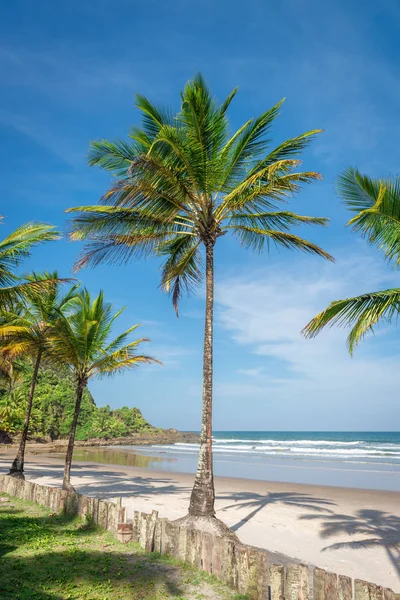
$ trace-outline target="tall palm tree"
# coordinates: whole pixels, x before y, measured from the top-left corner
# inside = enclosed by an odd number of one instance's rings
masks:
[[[44,281],[40,282],[34,282],[26,281],[22,283],[15,273],[16,268],[22,263],[22,261],[30,256],[31,248],[35,245],[48,241],[58,239],[59,235],[53,226],[48,225],[41,223],[35,223],[31,222],[23,225],[18,228],[8,236],[0,241],[0,309],[8,306],[10,302],[18,300],[27,288],[38,286],[43,288],[48,284]],[[4,218],[0,216],[0,221]]]
[[[131,369],[143,363],[149,363],[160,362],[150,356],[137,354],[138,346],[149,340],[145,337],[125,344],[129,336],[139,325],[134,325],[114,339],[110,341],[111,330],[122,310],[113,314],[111,304],[104,301],[103,291],[92,301],[88,290],[83,290],[78,296],[77,310],[67,317],[60,312],[60,318],[57,327],[57,332],[52,341],[52,353],[62,363],[68,366],[75,378],[76,384],[76,401],[67,449],[63,482],[63,489],[75,491],[70,482],[70,475],[75,438],[83,392],[91,378],[107,376],[112,376],[127,369]]]
[[[98,141],[91,144],[89,163],[111,171],[116,177],[116,182],[96,206],[82,206],[69,210],[78,212],[72,223],[72,239],[89,241],[76,268],[103,263],[123,263],[140,255],[155,255],[165,258],[161,279],[162,287],[171,293],[176,313],[181,295],[201,282],[205,273],[206,297],[203,373],[202,420],[199,461],[187,520],[181,522],[189,525],[195,519],[200,526],[201,517],[215,524],[212,446],[214,256],[215,245],[221,236],[230,233],[246,248],[261,251],[265,246],[299,250],[332,260],[331,256],[316,245],[292,233],[292,227],[308,224],[327,225],[326,218],[302,216],[278,207],[300,190],[301,185],[320,178],[319,173],[297,171],[300,163],[297,157],[320,130],[315,130],[287,140],[273,149],[268,138],[272,124],[279,113],[282,101],[256,118],[251,118],[232,135],[226,111],[236,93],[236,89],[219,105],[211,95],[201,75],[187,83],[181,95],[181,109],[175,116],[158,108],[142,96],[137,96],[136,104],[142,115],[142,128],[132,128],[129,141]]]
[[[400,266],[400,177],[380,180],[363,175],[355,168],[349,167],[338,178],[338,191],[347,207],[356,214],[348,223],[356,233],[360,233],[370,245],[382,251],[387,261],[393,263],[396,267]],[[304,337],[313,338],[325,327],[335,325],[351,327],[347,340],[347,345],[351,355],[355,348],[368,332],[372,332],[375,325],[381,320],[389,322],[398,318],[400,311],[400,287],[366,293],[355,297],[334,301],[324,310],[311,320],[303,330]]]
[[[37,379],[42,359],[49,355],[50,343],[59,319],[60,312],[67,311],[74,305],[76,298],[76,292],[78,285],[74,285],[65,295],[61,294],[61,283],[56,272],[52,273],[39,274],[34,274],[25,278],[21,284],[25,286],[23,303],[14,304],[13,308],[1,314],[0,335],[0,356],[13,360],[18,357],[23,357],[31,359],[33,366],[33,370],[24,423],[22,434],[17,454],[12,464],[9,474],[15,477],[24,478],[24,458]],[[46,281],[46,287],[41,290],[41,284]]]

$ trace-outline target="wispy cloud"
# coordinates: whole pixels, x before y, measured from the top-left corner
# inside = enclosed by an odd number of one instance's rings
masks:
[[[192,356],[198,352],[194,349],[189,347],[174,345],[173,344],[164,346],[155,344],[153,344],[151,350],[152,355],[162,362],[165,368],[174,368],[180,367],[185,358],[185,357]]]
[[[256,362],[264,361],[263,367],[240,369],[238,375],[246,375],[246,380],[236,377],[234,381],[219,381],[216,392],[222,396],[240,396],[247,401],[256,398],[273,398],[272,413],[284,429],[286,415],[302,413],[302,427],[309,421],[311,428],[362,428],[374,416],[377,428],[389,426],[398,408],[398,403],[393,401],[398,384],[397,373],[400,355],[391,333],[367,340],[351,360],[345,346],[346,332],[336,328],[324,332],[314,340],[304,340],[300,333],[305,324],[332,300],[393,285],[396,279],[393,273],[385,269],[381,263],[364,252],[349,259],[341,258],[336,265],[324,265],[316,268],[315,263],[299,259],[283,270],[255,271],[224,280],[217,288],[217,322],[242,349],[247,348],[249,355],[253,354]],[[297,427],[294,418],[291,427]]]
[[[241,375],[245,375],[249,377],[256,377],[260,376],[263,372],[263,369],[261,368],[250,368],[248,369],[238,369],[237,373]]]

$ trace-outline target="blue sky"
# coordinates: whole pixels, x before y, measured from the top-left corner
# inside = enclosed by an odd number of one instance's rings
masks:
[[[220,99],[238,84],[240,90],[230,112],[234,128],[268,108],[282,97],[287,98],[274,131],[274,143],[315,127],[325,130],[304,157],[304,168],[321,171],[325,179],[302,192],[290,206],[298,212],[331,217],[331,227],[326,230],[309,230],[308,236],[336,256],[336,265],[325,264],[322,260],[284,252],[258,256],[244,251],[224,237],[216,250],[215,429],[304,430],[398,430],[400,418],[398,394],[399,337],[396,330],[383,327],[361,346],[352,360],[346,353],[344,331],[331,329],[312,342],[303,340],[299,332],[309,319],[333,299],[398,284],[398,274],[387,268],[379,255],[343,227],[348,217],[335,193],[334,182],[339,171],[349,163],[372,175],[397,174],[400,156],[398,108],[400,104],[399,43],[400,8],[395,0],[322,3],[316,0],[247,1],[175,0],[169,4],[160,0],[105,2],[16,0],[4,6],[0,28],[0,113],[2,198],[0,212],[6,217],[2,236],[26,220],[43,220],[65,228],[67,206],[95,203],[110,181],[109,175],[85,165],[89,139],[123,137],[138,118],[132,102],[136,91],[163,105],[178,107],[180,87],[199,69]],[[143,367],[140,371],[90,385],[99,405],[138,405],[150,421],[159,426],[198,430],[200,417],[203,292],[182,302],[180,319],[176,319],[168,297],[160,292],[158,263],[152,260],[117,268],[104,267],[80,272],[80,277],[94,294],[101,287],[116,307],[127,305],[120,327],[142,322],[141,333],[153,339],[148,349],[165,363],[163,367]],[[79,245],[61,241],[38,249],[25,269],[56,269],[67,276],[79,252]]]

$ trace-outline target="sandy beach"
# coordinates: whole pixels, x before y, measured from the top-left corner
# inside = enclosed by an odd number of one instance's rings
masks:
[[[224,477],[216,478],[217,516],[227,523],[244,542],[345,575],[370,581],[400,591],[400,494],[391,492],[247,480]],[[130,517],[134,510],[150,511],[156,508],[160,515],[173,519],[185,515],[194,475],[179,473],[167,473],[138,467],[97,464],[93,462],[74,462],[71,481],[79,492],[108,499],[122,497]],[[29,454],[26,460],[26,478],[39,483],[61,485],[63,462],[62,457]],[[0,451],[0,472],[6,472],[14,449]]]

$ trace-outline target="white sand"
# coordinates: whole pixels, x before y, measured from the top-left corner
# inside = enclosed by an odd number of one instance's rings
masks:
[[[276,483],[220,477],[216,479],[217,516],[233,528],[243,542],[313,564],[331,571],[383,585],[400,592],[400,493],[282,483]],[[77,462],[73,466],[72,483],[80,493],[111,499],[120,496],[131,517],[134,510],[150,511],[156,508],[161,516],[173,519],[185,515],[194,475],[160,472],[133,467],[126,467]],[[26,461],[26,478],[39,483],[60,485],[62,478],[62,460],[44,455],[30,455]],[[0,472],[5,472],[14,450],[0,454]]]

